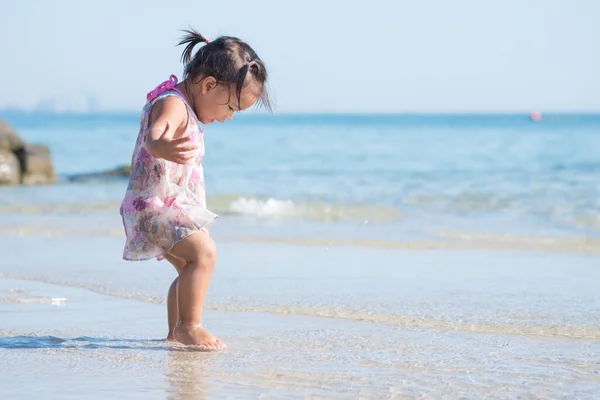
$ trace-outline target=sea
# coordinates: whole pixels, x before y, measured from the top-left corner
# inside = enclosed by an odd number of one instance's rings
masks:
[[[205,128],[206,157],[204,162],[209,207],[221,215],[267,219],[344,223],[383,224],[401,232],[408,229],[429,230],[432,222],[441,228],[513,234],[584,236],[597,236],[600,231],[600,115],[550,115],[535,123],[526,115],[258,115],[238,117],[224,124],[211,125]],[[85,175],[103,172],[129,164],[139,125],[139,114],[46,115],[14,113],[0,116],[9,122],[26,141],[49,146],[59,179],[55,186],[1,187],[0,210],[5,213],[70,212],[92,208],[97,212],[115,213],[123,196],[126,180],[94,175],[85,180]]]
[[[127,262],[122,259],[124,239],[119,210],[128,179],[109,172],[129,165],[139,126],[140,113],[49,114],[6,111],[0,114],[27,142],[48,145],[59,180],[53,185],[0,187],[0,283],[0,358],[11,359],[11,367],[0,365],[2,398],[29,398],[39,392],[64,398],[177,398],[600,398],[600,114],[543,114],[539,121],[526,114],[242,114],[225,123],[204,126],[206,151],[204,165],[208,207],[220,217],[211,230],[218,247],[218,263],[206,302],[210,329],[229,344],[225,352],[209,355],[175,350],[160,340],[166,336],[165,295],[175,272],[165,261]],[[92,380],[95,373],[111,375],[122,386]],[[59,384],[46,377],[44,365],[53,365]],[[26,386],[26,375],[40,377],[37,384]],[[75,372],[91,371],[86,382]],[[39,320],[25,319],[25,312],[38,316]]]

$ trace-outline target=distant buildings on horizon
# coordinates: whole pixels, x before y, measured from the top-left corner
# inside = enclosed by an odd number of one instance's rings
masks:
[[[87,94],[89,95],[77,96],[73,96],[66,99],[59,99],[53,98],[40,100],[35,105],[29,106],[22,106],[8,105],[0,108],[0,111],[8,112],[43,113],[91,113],[101,111],[100,101],[95,95]]]

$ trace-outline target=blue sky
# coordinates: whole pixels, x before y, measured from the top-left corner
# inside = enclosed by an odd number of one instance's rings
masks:
[[[2,57],[0,80],[0,106],[32,107],[49,100],[70,105],[91,94],[102,110],[138,111],[144,103],[146,93],[173,73],[181,77],[180,48],[175,46],[183,29],[192,26],[209,38],[224,34],[235,35],[249,42],[266,62],[271,74],[271,86],[278,112],[367,112],[570,111],[600,111],[600,0],[516,0],[322,1],[231,0],[219,2],[169,0],[33,1],[7,2],[2,6],[3,22],[0,26],[0,53]]]

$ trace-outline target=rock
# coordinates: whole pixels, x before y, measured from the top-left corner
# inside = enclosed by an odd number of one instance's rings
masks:
[[[114,169],[106,172],[105,175],[110,176],[124,177],[129,178],[129,177],[131,173],[131,167],[130,165],[127,165]]]
[[[21,181],[21,166],[19,160],[15,154],[8,150],[0,148],[0,184],[19,184]]]
[[[9,124],[0,119],[0,184],[44,184],[56,182],[56,177],[50,154],[50,150],[47,146],[24,143],[18,135]]]
[[[24,174],[22,178],[22,184],[25,185],[41,185],[45,184],[54,183],[56,182],[56,178],[50,179],[45,175],[41,174]]]
[[[106,180],[118,178],[129,178],[131,173],[131,165],[125,165],[111,170],[98,172],[86,173],[69,176],[68,179],[70,181],[74,181],[78,182],[85,181],[91,181]]]
[[[25,144],[9,124],[4,121],[0,119],[0,149],[8,150],[13,152],[19,150],[23,148]]]
[[[47,146],[32,144],[25,144],[24,152],[23,181],[24,184],[42,184],[55,183],[57,179],[50,155],[50,151]]]

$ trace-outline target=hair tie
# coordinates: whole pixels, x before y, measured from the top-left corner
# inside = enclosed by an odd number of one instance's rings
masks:
[[[255,65],[255,61],[253,60],[248,63],[248,68],[253,67],[251,66]]]
[[[205,43],[208,44],[211,42],[207,39],[205,39]]]

